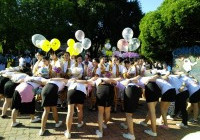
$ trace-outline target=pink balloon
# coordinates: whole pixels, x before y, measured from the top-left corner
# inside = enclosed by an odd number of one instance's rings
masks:
[[[117,43],[117,47],[118,47],[120,51],[128,52],[128,45],[129,45],[128,41],[127,41],[124,39],[120,39]]]

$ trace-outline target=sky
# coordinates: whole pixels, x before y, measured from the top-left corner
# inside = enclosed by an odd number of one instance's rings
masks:
[[[147,12],[156,10],[157,8],[158,7],[159,7],[164,0],[138,0],[140,1],[143,13],[147,13]]]

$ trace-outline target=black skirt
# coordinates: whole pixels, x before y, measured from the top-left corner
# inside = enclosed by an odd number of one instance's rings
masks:
[[[98,106],[109,107],[113,104],[114,94],[114,86],[107,84],[101,84],[103,85],[99,85],[97,88],[97,90],[96,94],[97,98],[96,97],[97,101],[97,104]]]
[[[124,99],[124,108],[126,113],[132,113],[136,110],[138,103],[141,93],[141,92],[140,88],[134,85],[130,85],[132,86],[128,86],[125,90]]]
[[[161,97],[161,101],[170,102],[174,102],[176,98],[176,91],[173,87],[173,89],[170,89],[165,92]]]
[[[12,98],[16,87],[18,87],[16,86],[20,84],[18,83],[14,83],[13,81],[9,80],[9,82],[8,80],[4,86],[4,96],[7,98]]]
[[[200,89],[198,90],[189,97],[189,102],[192,103],[196,103],[200,102]]]
[[[26,103],[21,103],[21,97],[18,91],[15,90],[13,95],[12,106],[11,108],[14,109],[18,110],[21,114],[35,114],[35,98],[33,98],[32,102]]]
[[[67,100],[68,104],[84,104],[84,101],[86,97],[86,94],[83,92],[78,90],[72,89],[68,91],[67,94]]]
[[[9,82],[9,78],[8,78],[1,76],[0,77],[0,94],[4,94],[4,85],[5,85],[8,80]]]
[[[147,104],[149,102],[154,102],[159,101],[159,97],[161,96],[161,91],[157,84],[154,82],[149,82],[145,87],[145,95]]]
[[[44,107],[57,106],[58,94],[58,87],[57,85],[52,83],[49,83],[45,85],[42,90],[41,94],[42,98],[42,102],[41,106]]]

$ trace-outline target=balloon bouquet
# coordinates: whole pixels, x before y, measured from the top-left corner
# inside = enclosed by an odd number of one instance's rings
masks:
[[[77,30],[75,33],[75,38],[80,42],[75,42],[75,40],[73,39],[68,39],[67,43],[68,47],[68,48],[65,50],[71,54],[69,55],[77,55],[83,52],[83,50],[86,50],[90,48],[91,46],[91,40],[89,38],[85,38],[85,33],[81,30]]]
[[[133,34],[134,34],[132,29],[128,27],[126,28],[122,31],[122,35],[124,39],[120,39],[117,43],[117,46],[120,51],[126,52],[130,51],[134,51],[138,49],[140,45],[140,42],[138,38],[133,38]]]
[[[40,48],[47,53],[51,48],[54,52],[55,51],[59,49],[61,44],[59,40],[55,38],[53,39],[49,42],[43,35],[39,34],[34,34],[32,37],[32,42],[34,45],[35,46],[38,48]]]

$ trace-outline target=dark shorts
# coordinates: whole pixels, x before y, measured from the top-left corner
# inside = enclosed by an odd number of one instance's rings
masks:
[[[134,85],[133,86],[129,86],[125,89],[124,100],[124,108],[126,113],[132,113],[136,110],[138,103],[141,93],[141,92],[140,88]]]
[[[72,89],[68,91],[67,94],[67,100],[68,104],[84,104],[84,101],[86,97],[86,94],[83,92],[78,90]]]
[[[41,106],[44,107],[57,106],[58,94],[58,87],[57,85],[52,83],[49,83],[45,85],[42,90],[41,94],[42,98],[42,102]]]
[[[21,103],[21,97],[18,91],[14,91],[12,103],[12,107],[10,108],[18,110],[21,114],[35,114],[35,98],[33,98],[32,102],[26,103]]]
[[[157,84],[154,82],[149,82],[145,87],[145,95],[147,104],[149,102],[154,102],[159,101],[159,97],[161,96],[161,91]]]
[[[15,83],[10,80],[6,82],[4,86],[4,96],[7,98],[12,98],[15,90],[16,86],[20,84],[16,83]]]
[[[8,78],[1,76],[0,77],[0,94],[4,94],[4,85],[5,85],[8,80],[9,82],[9,78]]]
[[[200,88],[199,90],[192,94],[189,98],[189,102],[192,103],[196,103],[200,102]]]
[[[165,92],[161,97],[161,101],[168,102],[174,102],[176,98],[176,90],[173,88],[174,89],[170,89]]]
[[[103,85],[99,85],[97,88],[96,96],[97,98],[97,104],[98,106],[109,107],[113,104],[114,94],[114,86],[107,84],[101,84]]]

